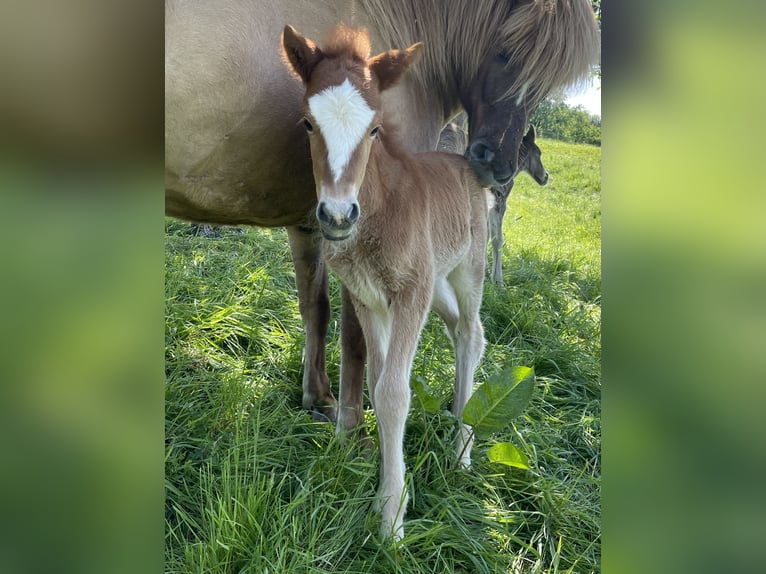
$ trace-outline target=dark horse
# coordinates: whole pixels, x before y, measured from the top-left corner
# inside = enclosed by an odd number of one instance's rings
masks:
[[[490,274],[490,279],[499,285],[503,285],[502,260],[501,253],[504,242],[502,225],[507,206],[507,200],[512,190],[515,178],[520,172],[525,171],[541,186],[546,185],[548,180],[548,171],[543,166],[541,158],[542,152],[535,142],[536,134],[534,126],[530,125],[529,130],[523,138],[519,149],[517,166],[516,171],[510,181],[500,186],[490,187],[495,200],[494,205],[490,212],[488,228],[492,251],[492,268]],[[466,151],[467,127],[467,118],[462,112],[442,130],[437,149],[445,152],[462,154]]]
[[[309,144],[301,120],[302,86],[291,77],[280,52],[280,33],[288,22],[312,37],[323,37],[337,22],[368,28],[373,52],[425,42],[423,58],[416,70],[384,95],[382,105],[387,118],[402,127],[403,144],[412,152],[434,150],[443,125],[463,108],[467,111],[470,125],[468,159],[482,185],[506,184],[517,169],[518,152],[531,109],[551,90],[585,79],[598,56],[598,32],[589,0],[442,0],[437,7],[431,0],[287,0],[207,0],[203,2],[166,1],[165,68],[166,214],[196,222],[286,227],[296,273],[296,281],[306,341],[302,405],[335,420],[337,406],[325,369],[325,341],[330,315],[327,273],[321,254]],[[342,292],[340,404],[352,414],[343,418],[345,427],[362,422],[362,377],[366,350],[358,321],[344,288]]]

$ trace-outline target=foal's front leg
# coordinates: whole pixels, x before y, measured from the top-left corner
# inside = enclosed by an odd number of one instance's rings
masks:
[[[424,290],[421,284],[414,291],[395,298],[390,305],[391,321],[391,331],[390,340],[380,376],[374,388],[374,407],[378,424],[381,448],[381,476],[377,502],[381,512],[381,532],[384,537],[393,536],[397,541],[403,537],[403,519],[409,497],[405,490],[405,468],[403,450],[404,429],[410,403],[410,392],[409,383],[414,356],[419,336],[429,308],[431,287],[429,283]]]
[[[302,406],[318,417],[335,421],[337,403],[332,393],[328,377],[326,373],[325,358],[326,337],[330,316],[330,307],[327,269],[321,253],[321,236],[317,229],[297,227],[287,227],[288,237],[295,270],[300,312],[302,317],[305,333],[305,345]]]

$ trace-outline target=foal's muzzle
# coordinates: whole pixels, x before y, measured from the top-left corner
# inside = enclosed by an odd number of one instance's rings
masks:
[[[359,204],[356,200],[350,201],[340,201],[329,199],[328,200],[320,201],[317,207],[316,215],[320,225],[320,229],[324,237],[329,240],[341,240],[345,239],[350,235],[354,225],[358,219],[360,214]]]

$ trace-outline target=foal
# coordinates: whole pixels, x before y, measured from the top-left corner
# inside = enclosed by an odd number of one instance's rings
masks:
[[[433,152],[411,155],[398,142],[395,130],[381,115],[381,92],[392,86],[420,56],[422,44],[416,44],[405,50],[389,50],[369,59],[370,45],[366,31],[337,27],[321,49],[287,25],[283,34],[283,48],[287,61],[306,86],[303,122],[309,137],[318,202],[317,216],[324,239],[324,257],[350,292],[367,343],[369,395],[378,421],[382,462],[377,504],[382,516],[381,534],[399,539],[403,536],[402,522],[407,503],[403,449],[404,428],[410,401],[409,379],[419,337],[430,307],[442,317],[455,349],[456,379],[452,411],[459,420],[472,390],[474,372],[482,356],[485,342],[479,315],[485,266],[487,215],[490,197],[476,180],[466,160],[457,155]],[[472,438],[469,427],[461,425],[456,449],[462,465],[469,466]],[[338,412],[338,432],[344,432],[360,424],[359,412]]]
[[[542,152],[535,142],[536,135],[534,126],[530,125],[529,130],[523,138],[519,150],[517,168],[510,181],[504,185],[490,188],[495,198],[494,205],[489,215],[489,235],[492,247],[492,269],[489,276],[493,282],[502,285],[503,281],[501,252],[504,242],[502,225],[507,205],[507,200],[512,190],[516,176],[524,170],[540,185],[545,186],[548,180],[548,174],[543,165],[541,159]],[[441,133],[437,150],[463,154],[466,148],[467,132],[466,119],[465,114],[461,114],[452,122],[445,127]]]

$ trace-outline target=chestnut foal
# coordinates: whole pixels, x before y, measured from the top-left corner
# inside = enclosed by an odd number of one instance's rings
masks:
[[[472,390],[474,372],[483,354],[485,341],[479,315],[485,269],[488,211],[491,199],[460,155],[432,152],[412,155],[399,144],[395,129],[382,118],[380,93],[394,85],[421,54],[422,44],[416,44],[405,50],[389,50],[371,58],[367,31],[338,26],[320,48],[288,25],[283,32],[283,51],[290,66],[305,84],[303,124],[308,132],[318,201],[317,216],[324,239],[324,257],[349,291],[367,343],[368,361],[368,390],[378,423],[382,461],[377,507],[382,513],[381,534],[401,539],[407,502],[403,448],[404,429],[410,401],[409,379],[419,337],[431,307],[443,318],[455,349],[456,379],[452,411],[459,420]],[[461,464],[469,467],[472,442],[471,429],[462,424],[456,447]],[[348,431],[363,423],[363,413],[341,409],[338,414],[338,433]]]

